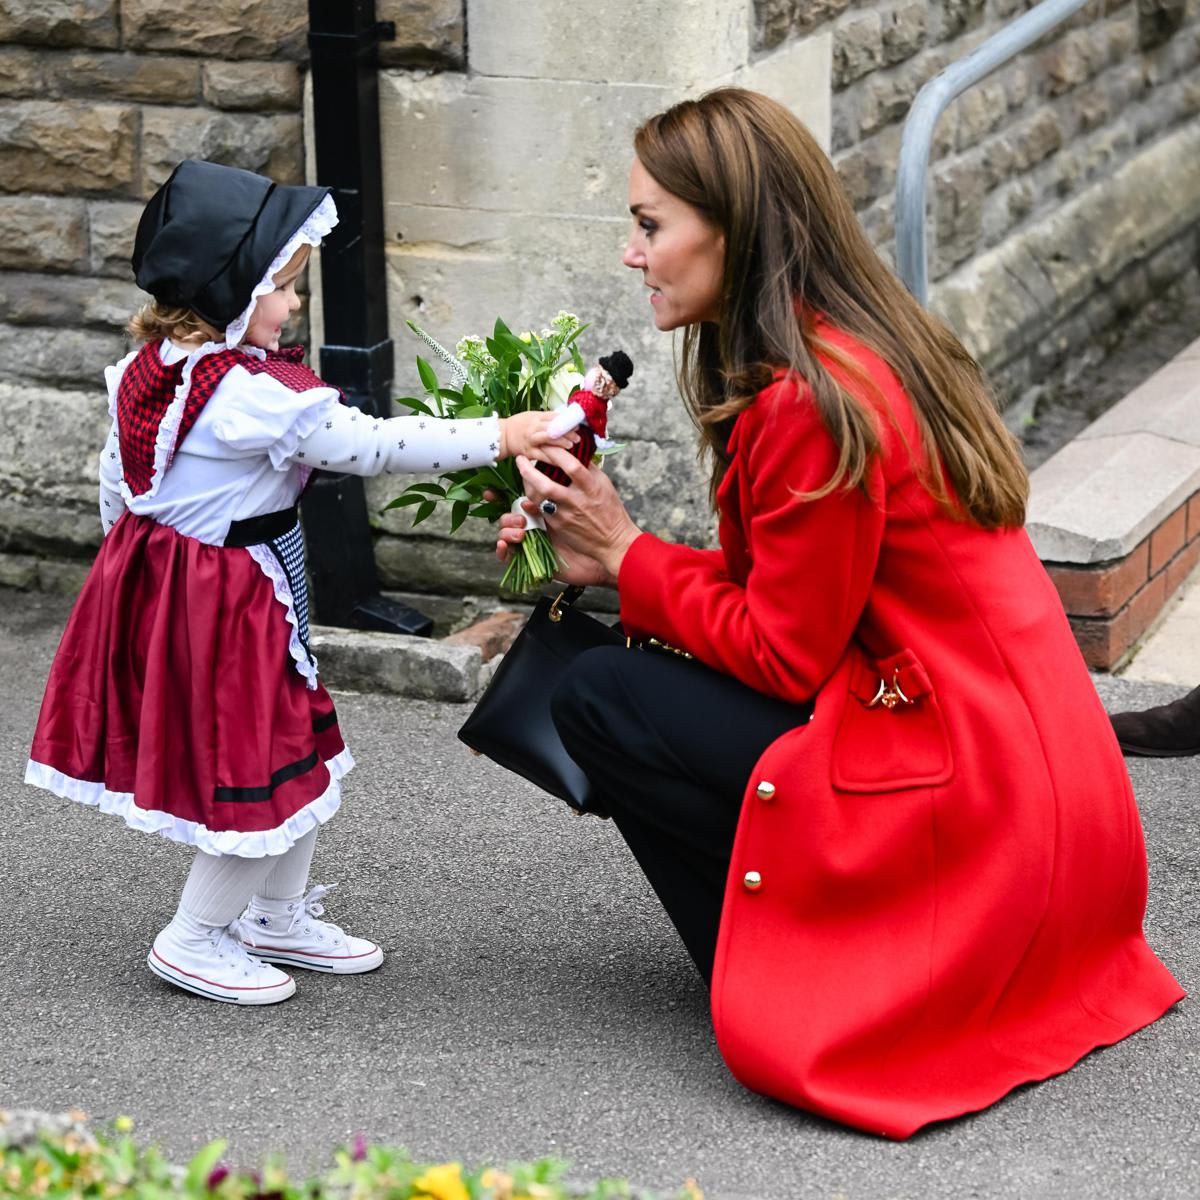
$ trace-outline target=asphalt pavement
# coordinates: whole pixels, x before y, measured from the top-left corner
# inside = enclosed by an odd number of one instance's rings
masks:
[[[273,1009],[237,1009],[172,990],[143,965],[149,942],[172,913],[191,858],[187,848],[126,830],[119,820],[28,788],[20,781],[44,680],[69,604],[61,598],[0,589],[0,945],[0,1107],[83,1108],[97,1120],[128,1114],[142,1136],[180,1160],[215,1135],[229,1138],[232,1158],[248,1167],[279,1150],[299,1169],[316,1169],[355,1134],[408,1147],[418,1158],[502,1161],[550,1154],[570,1160],[578,1180],[618,1175],[667,1194],[693,1176],[711,1200],[1058,1197],[1143,1200],[1200,1195],[1200,1006],[1187,1000],[1152,1027],[1052,1080],[1020,1090],[982,1114],[934,1127],[899,1145],[855,1133],[744,1091],[725,1070],[713,1042],[705,992],[664,915],[610,823],[572,816],[564,806],[467,751],[454,738],[466,707],[350,693],[335,697],[358,766],[346,782],[344,808],[318,839],[313,880],[339,883],[329,914],[351,932],[379,940],[389,957],[372,976],[333,978],[298,973],[298,995]],[[1189,992],[1200,988],[1200,759],[1130,761],[1147,837],[1151,873],[1149,939]],[[1097,684],[1109,707],[1142,707],[1178,695],[1182,687],[1101,677]]]

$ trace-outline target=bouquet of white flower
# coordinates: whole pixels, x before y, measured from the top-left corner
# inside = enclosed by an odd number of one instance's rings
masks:
[[[442,387],[431,364],[418,356],[417,365],[426,398],[399,397],[396,402],[426,416],[465,418],[494,414],[502,418],[522,412],[565,408],[571,395],[584,385],[584,363],[576,342],[585,328],[574,314],[561,311],[544,330],[517,335],[498,319],[490,338],[463,337],[452,354],[410,320],[409,326],[450,369],[451,387]],[[492,466],[443,472],[438,481],[409,484],[386,508],[415,506],[414,526],[429,517],[441,503],[451,504],[451,532],[456,531],[469,516],[493,521],[519,504],[524,493],[521,477],[512,458]],[[533,521],[517,551],[511,555],[500,586],[520,595],[552,580],[559,566],[555,551],[539,522]],[[606,453],[618,448],[605,441],[599,452]]]

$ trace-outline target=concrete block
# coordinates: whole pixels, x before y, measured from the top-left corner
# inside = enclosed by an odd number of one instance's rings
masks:
[[[664,0],[650,5],[641,0],[598,0],[589,4],[563,4],[557,0],[491,0],[467,5],[467,43],[471,70],[484,75],[598,82],[700,86],[743,65],[749,56],[749,29],[752,5],[746,0]],[[624,52],[624,47],[637,47],[637,53]]]
[[[662,86],[468,76],[456,73],[426,75],[384,71],[380,76],[380,111],[384,147],[384,188],[387,205],[432,205],[500,212],[612,217],[623,212],[632,134],[640,122],[679,98],[678,90]]]
[[[482,653],[479,646],[458,644],[404,635],[314,627],[311,632],[311,643],[325,685],[340,690],[382,692],[424,699],[462,702],[472,699],[481,688]]]
[[[1124,557],[1188,499],[1200,486],[1200,448],[1148,433],[1136,433],[1128,436],[1075,439],[1034,472],[1026,525],[1039,555],[1045,561],[1063,563],[1098,563]]]
[[[1200,360],[1200,339],[1192,343],[1177,357],[1183,360]]]
[[[1119,436],[1139,432],[1155,434],[1200,447],[1200,358],[1178,357],[1158,371],[1080,434],[1084,438]]]
[[[380,99],[385,161],[384,185],[387,204],[580,217],[613,217],[624,212],[633,133],[642,121],[695,91],[729,82],[775,95],[802,119],[827,148],[831,121],[829,89],[830,36],[824,35],[793,44],[753,64],[731,63],[692,89],[679,84],[598,83],[589,81],[384,71],[380,77]]]
[[[6,452],[0,461],[0,549],[11,552],[88,555],[101,537],[97,509],[99,452],[110,426],[103,388],[92,391],[66,391],[40,386],[0,382],[0,426],[6,430]]]

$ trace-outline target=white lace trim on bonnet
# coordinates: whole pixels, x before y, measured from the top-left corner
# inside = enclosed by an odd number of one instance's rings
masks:
[[[327,195],[275,257],[261,280],[253,289],[249,303],[246,308],[225,330],[225,344],[230,347],[237,347],[244,337],[257,301],[260,297],[277,290],[272,277],[283,268],[302,245],[318,246],[338,222],[336,207],[331,195]]]

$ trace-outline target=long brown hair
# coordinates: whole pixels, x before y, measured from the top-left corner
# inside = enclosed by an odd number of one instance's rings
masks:
[[[637,158],[659,185],[697,209],[726,238],[720,322],[689,325],[684,334],[679,388],[713,458],[713,492],[728,463],[726,444],[735,418],[782,365],[807,381],[824,424],[841,452],[833,475],[812,497],[861,486],[881,445],[875,414],[868,401],[835,381],[820,359],[836,362],[866,393],[877,392],[862,367],[818,335],[817,314],[878,354],[892,368],[912,401],[926,455],[923,484],[948,510],[959,511],[987,529],[1022,525],[1029,481],[1015,440],[1004,425],[978,364],[949,329],[921,308],[876,253],[861,228],[832,165],[800,121],[783,106],[765,96],[738,88],[722,88],[675,106],[645,122],[634,135]],[[957,505],[945,485],[948,477]]]

